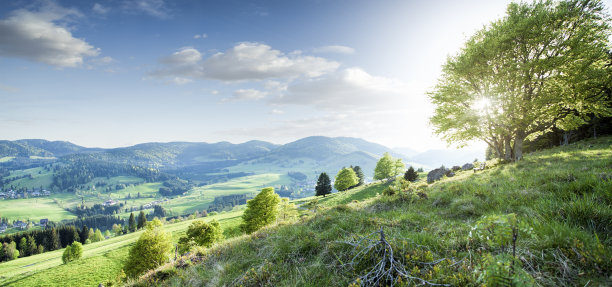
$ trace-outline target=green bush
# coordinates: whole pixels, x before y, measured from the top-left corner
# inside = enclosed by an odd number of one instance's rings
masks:
[[[126,261],[124,269],[127,276],[133,278],[150,269],[155,268],[166,262],[169,258],[168,254],[172,247],[171,239],[171,235],[164,231],[162,223],[157,219],[152,220],[154,221],[148,222],[145,230],[130,250],[128,260]]]
[[[62,256],[62,260],[64,264],[77,260],[81,258],[83,253],[83,248],[81,243],[77,241],[76,241],[69,245],[67,246]]]

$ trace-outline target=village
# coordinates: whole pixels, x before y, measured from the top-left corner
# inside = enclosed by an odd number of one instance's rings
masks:
[[[43,188],[39,189],[33,188],[35,189],[16,190],[10,189],[2,191],[0,191],[0,199],[17,199],[24,198],[39,197],[43,197],[50,196],[51,192]]]

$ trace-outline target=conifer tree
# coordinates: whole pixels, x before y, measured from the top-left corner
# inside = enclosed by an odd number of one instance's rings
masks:
[[[130,232],[132,232],[136,231],[137,226],[134,215],[133,213],[130,213],[130,215],[128,223],[128,227]]]
[[[418,178],[418,174],[411,165],[407,171],[406,171],[404,175],[404,179],[411,182],[415,182]]]
[[[359,166],[352,167],[352,168],[358,178],[358,184],[355,186],[360,186],[364,184],[365,176],[360,166]]]
[[[89,230],[87,226],[85,225],[83,225],[82,229],[79,235],[80,241],[83,244],[85,244],[86,241],[89,237]]]
[[[144,211],[141,210],[139,214],[137,228],[140,229],[144,228],[146,225],[147,220]]]
[[[322,172],[319,177],[317,183],[316,188],[315,186],[316,196],[318,196],[323,195],[324,197],[328,194],[330,194],[332,190],[331,181],[328,175],[324,172]]]

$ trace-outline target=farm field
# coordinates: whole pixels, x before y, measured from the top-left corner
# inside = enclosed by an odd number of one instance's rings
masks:
[[[233,179],[227,182],[214,184],[195,188],[190,191],[187,195],[174,198],[161,206],[167,209],[173,214],[187,214],[199,211],[206,210],[209,204],[213,202],[214,197],[233,194],[253,194],[258,192],[264,187],[291,183],[289,177],[285,174],[260,174]]]
[[[31,221],[37,221],[40,219],[46,218],[52,221],[60,221],[66,219],[71,219],[75,217],[73,214],[63,209],[55,202],[53,198],[47,197],[37,197],[39,198],[20,199],[4,200],[0,200],[0,217],[3,217],[11,219],[28,219]]]
[[[113,278],[118,275],[128,254],[129,248],[139,237],[142,231],[136,232],[85,245],[82,259],[68,264],[62,264],[61,257],[64,249],[62,249],[33,256],[21,258],[0,264],[0,285],[5,286],[96,286],[100,283]],[[203,220],[208,221],[214,219],[218,220],[224,229],[230,232],[239,224],[242,211],[236,211],[223,213],[213,216],[180,222],[172,224],[168,223],[163,226],[165,230],[172,233],[173,241],[177,242],[179,237],[183,235],[189,224],[196,220]],[[232,236],[226,233],[226,237]]]

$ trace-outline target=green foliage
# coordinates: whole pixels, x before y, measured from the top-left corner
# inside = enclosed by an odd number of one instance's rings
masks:
[[[99,229],[95,229],[97,230],[94,233],[94,234],[91,239],[92,242],[98,242],[104,240],[104,237]]]
[[[519,232],[524,236],[531,237],[534,235],[533,230],[526,222],[518,220],[516,214],[512,213],[504,215],[492,215],[486,216],[479,220],[470,232],[470,238],[477,239],[485,243],[491,249],[500,248],[502,252],[507,250],[514,245],[519,236]]]
[[[136,231],[137,228],[137,224],[133,213],[130,213],[130,216],[128,222],[128,227],[130,232],[132,232]]]
[[[411,165],[407,170],[404,175],[404,179],[411,182],[415,182],[418,178],[418,174],[414,169]]]
[[[241,228],[245,233],[252,233],[269,224],[275,222],[278,211],[278,205],[280,201],[280,197],[274,192],[274,188],[268,187],[263,189],[257,196],[247,202],[247,207],[242,217],[243,221]]]
[[[81,243],[77,241],[76,241],[69,245],[67,246],[64,251],[62,257],[62,262],[65,264],[70,262],[75,261],[81,258],[83,253],[83,247]]]
[[[315,195],[318,196],[322,195],[325,197],[326,195],[331,193],[332,189],[331,185],[331,181],[328,175],[324,172],[322,172],[318,178],[317,183],[315,189]]]
[[[355,186],[360,186],[364,184],[365,176],[363,172],[363,171],[360,166],[355,166],[351,168],[354,170],[354,171],[359,180],[358,184]]]
[[[535,281],[532,276],[524,270],[522,268],[520,260],[517,260],[509,254],[505,253],[494,256],[489,253],[485,254],[481,265],[476,270],[476,272],[479,276],[477,281],[486,285],[487,286],[506,286],[521,287],[536,286]]]
[[[390,154],[386,152],[379,160],[376,165],[374,172],[374,179],[378,180],[391,178],[396,176],[402,173],[402,172],[405,167],[401,159],[394,159]]]
[[[179,246],[182,253],[187,251],[191,249],[191,247],[197,245],[197,246],[210,247],[216,242],[223,240],[223,231],[219,224],[219,222],[213,219],[209,224],[203,220],[194,221],[188,228],[185,236],[179,239]]]
[[[125,264],[124,269],[128,277],[133,278],[146,271],[154,268],[166,262],[169,258],[169,252],[172,247],[171,235],[169,233],[165,232],[162,223],[157,218],[148,223],[144,231],[131,249],[130,248],[128,259]]]
[[[609,116],[612,112],[611,103],[601,100],[609,87],[609,76],[612,72],[609,60],[610,20],[601,1],[563,0],[514,3],[508,5],[505,17],[486,26],[469,39],[458,55],[449,58],[443,68],[443,74],[434,90],[429,95],[436,108],[431,122],[437,133],[450,143],[456,143],[461,146],[474,139],[484,140],[494,151],[497,157],[516,160],[521,159],[523,142],[527,138],[534,138],[553,129],[571,130],[583,124],[592,117]]]
[[[352,168],[342,168],[338,173],[335,178],[334,186],[337,190],[342,191],[346,190],[358,184],[359,180],[356,175]]]
[[[288,222],[292,221],[298,217],[298,212],[297,208],[294,203],[289,202],[289,198],[281,198],[281,200],[278,209],[278,213],[277,217],[278,221]]]
[[[144,228],[146,225],[147,220],[144,211],[141,210],[139,214],[138,219],[137,228],[140,229]]]

